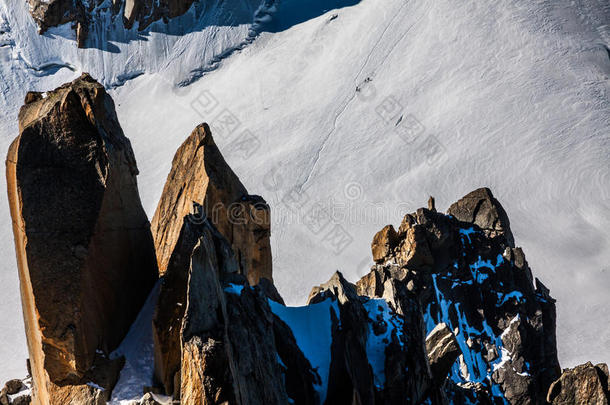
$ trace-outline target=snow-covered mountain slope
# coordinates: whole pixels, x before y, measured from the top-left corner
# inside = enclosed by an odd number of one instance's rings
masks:
[[[352,281],[369,270],[371,237],[379,228],[422,205],[429,195],[435,196],[440,210],[473,188],[490,186],[509,214],[517,245],[523,246],[533,271],[543,279],[558,301],[558,347],[562,367],[586,361],[609,361],[610,331],[607,321],[610,249],[610,103],[608,99],[610,67],[610,7],[602,1],[508,1],[490,4],[391,0],[336,3],[328,13],[317,1],[309,3],[314,12],[304,18],[297,0],[286,0],[276,12],[276,25],[185,88],[175,84],[193,79],[192,69],[212,66],[216,56],[236,47],[248,35],[249,25],[217,26],[180,36],[151,32],[146,38],[115,44],[121,51],[77,50],[73,41],[59,36],[38,37],[25,9],[18,0],[0,0],[0,50],[3,108],[0,112],[0,145],[5,151],[17,132],[17,112],[27,89],[48,90],[86,70],[110,88],[139,73],[111,91],[123,129],[132,142],[140,170],[139,186],[145,208],[152,217],[176,148],[199,122],[209,122],[223,154],[250,191],[263,195],[272,207],[272,241],[275,283],[289,303],[303,303],[302,286],[319,284],[338,268]],[[23,374],[25,351],[7,199],[0,199],[3,262],[0,277],[3,286],[0,346],[0,379]],[[74,72],[58,65],[69,62]],[[43,72],[31,69],[51,66]]]

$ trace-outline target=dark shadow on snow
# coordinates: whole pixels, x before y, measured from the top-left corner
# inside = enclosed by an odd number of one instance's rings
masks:
[[[272,17],[272,21],[264,26],[263,30],[269,32],[279,32],[284,31],[292,27],[323,15],[332,10],[357,5],[361,0],[280,0],[277,13]]]
[[[236,26],[248,24],[253,24],[250,36],[254,37],[261,32],[280,32],[307,21],[320,16],[331,10],[356,5],[361,0],[266,0],[267,9],[275,3],[276,11],[272,14],[266,11],[266,7],[259,8],[259,4],[254,2],[249,6],[242,0],[198,0],[186,14],[167,21],[160,20],[153,23],[141,32],[135,27],[128,29],[124,28],[122,13],[112,16],[109,12],[97,14],[89,27],[89,32],[84,48],[93,48],[112,53],[119,53],[121,49],[114,43],[128,43],[132,41],[148,41],[152,33],[161,33],[173,36],[181,36],[194,32],[198,32],[210,27]],[[67,37],[65,31],[52,28],[42,35],[52,38],[56,36]],[[74,39],[74,33],[70,32],[70,39]]]

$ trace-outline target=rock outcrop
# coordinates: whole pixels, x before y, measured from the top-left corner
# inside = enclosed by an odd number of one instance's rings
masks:
[[[179,386],[181,347],[179,332],[184,314],[187,291],[189,263],[192,251],[199,240],[203,223],[208,221],[228,241],[230,249],[235,253],[235,272],[244,276],[252,286],[264,279],[268,283],[272,281],[270,236],[270,209],[261,197],[249,194],[223,158],[206,124],[197,127],[177,151],[157,209],[152,221],[152,227],[160,273],[163,277],[158,303],[153,320],[155,343],[155,377],[162,384],[166,392],[176,394]]]
[[[13,379],[6,382],[4,386],[0,391],[0,405],[27,405],[31,403],[31,391],[29,385],[29,379],[23,380],[17,379]]]
[[[199,234],[199,239],[190,257],[187,293],[185,303],[186,307],[179,334],[181,348],[179,390],[182,404],[194,404],[246,403],[255,404],[290,404],[290,398],[297,398],[296,403],[314,403],[315,393],[313,389],[314,372],[298,347],[290,329],[271,311],[271,300],[260,286],[250,287],[245,277],[240,274],[237,259],[229,243],[210,222],[205,221],[191,230]],[[195,218],[192,214],[186,223],[192,223]],[[275,291],[271,297],[279,295]]]
[[[272,279],[270,241],[270,214],[269,207],[261,196],[250,195],[226,162],[215,143],[208,125],[202,124],[195,128],[176,153],[160,201],[151,223],[151,227],[155,241],[159,271],[161,275],[165,273],[179,238],[185,216],[191,212],[193,201],[203,207],[202,217],[210,221],[230,243],[237,257],[240,273],[246,276],[251,285],[257,284],[261,277]]]
[[[360,289],[374,292],[369,296],[359,295],[357,286],[346,281],[340,273],[336,273],[328,282],[312,290],[307,306],[290,308],[277,301],[279,296],[271,285],[250,287],[244,276],[239,274],[236,259],[229,243],[208,221],[191,226],[189,232],[201,235],[190,258],[186,307],[179,334],[181,345],[180,382],[179,396],[183,404],[205,403],[296,404],[410,404],[426,402],[437,403],[442,399],[440,390],[433,385],[425,351],[422,313],[415,295],[395,279],[382,274],[383,283],[377,291],[364,283],[360,283]],[[185,223],[191,224],[198,215],[190,215]],[[312,321],[317,324],[317,329],[311,329]]]
[[[156,21],[162,20],[166,22],[170,19],[185,14],[196,0],[163,0],[159,1],[145,0],[113,0],[109,7],[104,5],[104,1],[100,0],[85,1],[77,0],[27,0],[30,8],[30,13],[38,26],[40,35],[50,28],[70,23],[76,35],[77,43],[80,48],[85,46],[90,26],[95,18],[101,13],[107,13],[111,20],[121,19],[125,28],[129,29],[135,26],[141,31],[145,29],[151,24]]]
[[[371,271],[374,275],[362,279],[355,285],[348,283],[338,271],[327,283],[312,289],[307,305],[318,304],[330,299],[337,307],[331,311],[331,359],[327,387],[326,403],[401,404],[424,403],[428,400],[435,404],[439,399],[440,392],[433,386],[425,352],[422,315],[416,296],[406,288],[405,284],[383,271],[380,266]]]
[[[533,276],[521,248],[516,247],[506,212],[488,189],[475,190],[451,206],[447,214],[439,213],[431,197],[427,207],[405,216],[397,230],[390,224],[374,236],[371,247],[375,265],[353,285],[338,271],[327,282],[312,289],[306,306],[288,308],[272,283],[269,208],[261,197],[250,195],[223,159],[206,124],[198,126],[178,150],[151,226],[141,206],[136,185],[137,168],[131,146],[120,127],[110,98],[99,84],[86,75],[49,93],[29,93],[20,114],[20,134],[10,147],[7,162],[7,182],[19,269],[20,284],[30,357],[31,390],[20,380],[10,380],[0,392],[0,404],[106,405],[125,360],[109,356],[122,340],[160,274],[161,278],[153,319],[155,386],[145,388],[140,404],[350,404],[354,405],[417,404],[608,404],[608,366],[587,364],[560,372],[555,337],[555,305],[548,289]],[[152,308],[141,312],[150,318]]]
[[[312,289],[305,307],[288,308],[281,304],[274,289],[268,294],[263,287],[249,287],[235,262],[228,242],[218,244],[208,222],[193,224],[201,215],[196,208],[180,234],[190,247],[196,235],[202,235],[190,260],[187,305],[179,335],[181,343],[180,393],[183,403],[216,403],[249,400],[259,404],[262,391],[270,403],[280,403],[288,398],[297,403],[350,404],[475,403],[544,404],[549,385],[560,376],[555,341],[555,306],[547,288],[533,278],[521,249],[512,246],[507,219],[491,227],[463,206],[460,215],[469,222],[425,208],[405,216],[397,232],[389,225],[374,237],[372,248],[376,262],[371,271],[355,284],[349,283],[338,271],[328,282]],[[472,206],[473,210],[487,209],[496,213],[505,211],[486,190],[479,194],[487,197]],[[281,375],[293,385],[275,383],[278,373],[272,360],[276,351]],[[253,335],[259,343],[255,348],[249,345]],[[317,327],[311,332],[311,322]]]
[[[510,229],[510,223],[507,214],[501,205],[493,196],[491,192],[488,188],[480,188],[468,194],[448,208],[447,214],[453,216],[459,221],[476,224],[487,236],[493,237],[502,236],[505,243],[511,247],[514,247],[514,238]]]
[[[385,227],[374,236],[372,244],[372,248],[373,260],[377,263],[381,262],[384,258],[388,256],[396,246],[398,242],[398,236],[393,226],[392,225],[388,225]]]
[[[587,404],[606,405],[610,403],[609,378],[608,366],[605,364],[594,365],[589,362],[571,369],[565,369],[559,379],[551,384],[547,397],[547,403],[554,405],[583,405]]]
[[[399,239],[393,251],[380,260],[388,274],[397,275],[415,291],[422,307],[427,333],[431,333],[439,323],[444,323],[454,332],[460,351],[459,361],[453,364],[446,392],[450,401],[464,401],[462,394],[476,402],[507,401],[511,403],[543,403],[548,387],[559,375],[555,336],[555,306],[549,292],[539,280],[534,281],[522,250],[515,247],[507,216],[504,210],[488,189],[479,189],[469,194],[450,207],[447,215],[423,208],[405,216],[398,231]]]
[[[461,352],[454,334],[444,323],[440,323],[426,336],[426,348],[432,375],[434,382],[437,386],[441,386],[449,374],[453,365],[457,359]]]
[[[19,270],[21,293],[33,382],[33,399],[36,404],[94,404],[105,399],[116,381],[122,365],[122,359],[109,360],[108,356],[122,340],[157,278],[157,271],[153,241],[147,217],[141,205],[136,182],[138,171],[130,143],[120,128],[111,99],[100,84],[84,73],[80,78],[47,93],[29,93],[19,115],[20,134],[11,145],[6,162],[8,190]]]

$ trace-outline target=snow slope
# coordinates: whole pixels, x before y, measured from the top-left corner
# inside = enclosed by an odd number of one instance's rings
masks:
[[[305,15],[298,0],[284,0],[274,17],[276,22],[245,47],[220,61],[192,61],[220,37],[193,32],[182,38],[153,32],[147,40],[117,43],[121,53],[68,50],[75,43],[60,37],[39,39],[31,35],[31,23],[19,13],[18,0],[0,0],[0,15],[11,24],[9,36],[16,45],[0,47],[3,109],[0,113],[0,145],[4,151],[17,132],[16,113],[26,89],[50,89],[90,68],[111,88],[123,129],[132,142],[140,169],[139,186],[145,208],[152,217],[176,148],[199,122],[210,122],[221,150],[250,192],[263,195],[272,206],[272,240],[275,282],[289,304],[303,303],[311,286],[326,281],[337,268],[352,281],[363,275],[370,263],[370,240],[385,223],[398,224],[404,214],[424,205],[429,195],[435,196],[439,210],[479,186],[489,186],[508,212],[517,244],[523,246],[532,269],[558,300],[558,345],[563,368],[585,361],[610,362],[610,325],[608,319],[610,276],[610,103],[608,99],[610,67],[610,6],[603,1],[509,0],[499,3],[404,0],[334,2],[328,13],[318,0],[306,3],[314,12]],[[5,198],[0,200],[3,261],[0,278],[5,287],[2,299],[0,345],[0,380],[22,373],[25,355],[11,232]],[[39,77],[23,64],[44,47],[79,56],[69,60],[75,72],[62,68]],[[113,88],[127,59],[138,60],[144,73]],[[216,67],[185,88],[174,85],[192,78],[194,65]],[[246,27],[234,26],[226,50],[243,39]],[[184,51],[171,53],[158,43],[178,41]],[[48,52],[36,58],[36,66],[53,60]],[[85,57],[91,52],[101,53],[103,57]]]

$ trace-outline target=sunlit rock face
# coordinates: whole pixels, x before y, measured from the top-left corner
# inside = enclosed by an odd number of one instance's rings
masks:
[[[19,269],[21,293],[33,382],[33,401],[40,404],[97,403],[108,396],[122,366],[122,359],[110,360],[107,356],[120,344],[158,277],[153,242],[147,217],[141,205],[136,182],[138,171],[129,140],[124,136],[115,114],[113,102],[100,84],[84,73],[80,78],[49,93],[29,93],[19,115],[20,134],[11,145],[7,159],[7,183]]]
[[[151,224],[160,274],[162,281],[158,303],[153,320],[155,345],[155,378],[162,383],[166,392],[177,394],[179,387],[181,348],[179,332],[185,308],[191,254],[199,239],[202,225],[207,221],[222,235],[235,255],[235,271],[245,277],[252,286],[264,280],[270,284],[272,279],[270,236],[270,209],[262,197],[250,195],[226,162],[214,141],[208,124],[201,124],[194,129],[190,135],[177,150],[160,200]]]
[[[272,279],[271,263],[270,232],[270,209],[262,197],[248,194],[246,189],[226,162],[214,141],[209,127],[206,123],[197,126],[176,152],[157,208],[151,223],[157,254],[160,275],[165,274],[178,241],[185,216],[192,212],[193,201],[202,207],[201,214],[210,221],[229,242],[237,255],[240,272],[246,276],[252,285],[257,284],[260,278]]]
[[[552,384],[547,395],[547,402],[553,405],[568,404],[575,404],[579,405],[592,404],[607,405],[610,401],[610,392],[608,384],[609,380],[609,373],[607,364],[600,364],[594,365],[590,362],[570,369],[564,369],[561,377]]]

